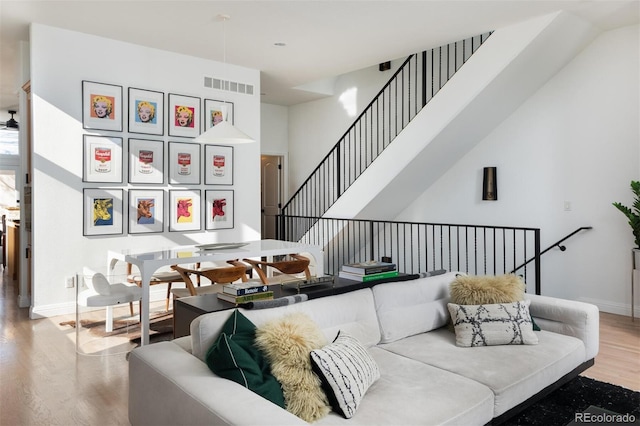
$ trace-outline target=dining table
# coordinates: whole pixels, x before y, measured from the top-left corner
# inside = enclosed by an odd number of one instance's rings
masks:
[[[232,243],[216,243],[169,247],[153,251],[138,249],[108,250],[108,257],[109,269],[113,270],[118,262],[130,263],[137,266],[140,272],[142,292],[140,310],[141,345],[149,345],[150,283],[152,276],[159,268],[179,264],[191,264],[207,262],[224,262],[230,260],[248,258],[261,258],[266,257],[269,262],[274,256],[303,253],[308,253],[314,258],[316,265],[321,268],[324,261],[322,248],[316,245],[271,239]]]

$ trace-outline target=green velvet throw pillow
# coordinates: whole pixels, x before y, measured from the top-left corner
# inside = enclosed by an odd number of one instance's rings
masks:
[[[280,384],[272,374],[270,364],[259,349],[254,345],[256,329],[254,324],[236,309],[223,326],[221,333],[206,354],[206,363],[213,372],[219,376],[238,383],[269,400],[280,407],[285,408],[284,396]]]

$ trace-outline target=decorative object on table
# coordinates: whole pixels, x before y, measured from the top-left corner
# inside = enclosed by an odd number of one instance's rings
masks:
[[[129,139],[129,183],[149,183],[162,184],[164,181],[164,142],[160,140]]]
[[[497,188],[497,167],[485,167],[483,170],[483,183],[482,200],[495,201],[498,199]]]
[[[265,291],[267,292],[262,292],[245,295],[239,296],[235,296],[230,294],[224,293],[217,293],[217,297],[220,299],[237,305],[255,301],[268,300],[274,300],[274,295],[273,291]]]
[[[371,260],[371,261],[360,262],[343,265],[338,275],[342,278],[362,282],[368,282],[397,277],[399,273],[395,264],[388,262],[383,262]]]
[[[234,190],[206,190],[205,193],[206,204],[205,209],[206,220],[205,225],[205,230],[232,229],[234,226]]]
[[[295,288],[299,294],[302,289],[318,286],[325,285],[329,285],[333,288],[335,285],[335,277],[330,275],[324,275],[326,276],[315,277],[313,276],[307,279],[305,278],[295,278],[281,281],[281,288]]]
[[[133,88],[129,87],[128,92],[129,108],[128,129],[129,133],[135,133],[157,135],[164,135],[164,93],[156,91]]]
[[[198,97],[175,94],[170,93],[168,96],[168,132],[169,136],[175,136],[196,138],[200,133],[200,119],[201,115],[200,108],[200,103],[201,99]]]
[[[264,300],[254,301],[240,304],[238,305],[244,309],[266,309],[288,305],[303,302],[308,300],[308,296],[305,294],[298,294],[296,295],[280,297],[276,299],[270,300]]]
[[[201,143],[226,144],[238,144],[255,142],[253,139],[238,129],[233,124],[233,117],[228,117],[229,109],[233,112],[233,105],[225,101],[218,103],[217,106],[220,110],[221,116],[219,121],[213,126],[208,127],[205,123],[205,131],[194,140]],[[223,22],[223,51],[224,73],[226,76],[226,22],[230,19],[230,15],[221,14],[216,18]],[[227,81],[223,80],[224,86],[230,83]],[[229,90],[229,87],[222,87],[222,90]],[[214,106],[213,101],[208,105]]]
[[[362,275],[366,275],[397,270],[396,264],[389,262],[385,262],[370,260],[371,261],[360,262],[342,265],[342,269],[343,271]]]
[[[205,99],[204,103],[203,120],[205,132],[211,128],[219,124],[224,120],[234,124],[234,110],[232,102],[228,102],[210,99]]]
[[[631,181],[630,186],[635,198],[632,209],[618,202],[614,202],[613,205],[624,214],[627,218],[631,227],[634,240],[635,246],[632,250],[631,292],[631,313],[632,321],[635,320],[634,306],[635,300],[635,288],[636,274],[640,274],[638,270],[640,266],[640,181]]]
[[[129,192],[129,224],[128,231],[130,234],[151,233],[163,232],[164,224],[164,190],[149,190],[131,189]]]
[[[110,235],[123,234],[123,189],[93,189],[85,188],[83,191],[84,204],[83,209],[83,236]]]
[[[110,183],[122,183],[122,165],[123,161],[122,148],[122,137],[88,135],[83,135],[83,182]]]
[[[195,143],[177,142],[168,142],[168,154],[169,184],[200,184],[200,162],[201,148],[200,144]]]
[[[169,231],[196,231],[201,229],[201,190],[169,190],[169,204],[170,220]]]
[[[205,184],[210,185],[232,185],[233,183],[234,166],[233,157],[233,147],[229,146],[211,145],[205,145],[205,164],[204,168],[205,174]]]
[[[269,291],[269,287],[268,286],[258,282],[253,281],[251,282],[247,282],[233,283],[227,284],[222,286],[222,292],[234,296],[243,296],[245,295],[261,293]]]
[[[122,121],[123,115],[122,86],[121,86],[82,80],[82,94],[83,106],[82,110],[83,118],[83,128],[95,130],[122,131],[123,127]]]

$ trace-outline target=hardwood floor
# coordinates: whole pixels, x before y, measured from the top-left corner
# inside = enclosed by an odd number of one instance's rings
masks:
[[[19,309],[16,304],[17,296],[14,285],[2,274],[0,293],[0,425],[128,425],[128,366],[125,352],[107,356],[89,356],[76,354],[73,329],[59,323],[74,317],[60,317],[32,320],[28,319],[28,309]],[[629,317],[601,313],[600,350],[594,366],[582,374],[586,376],[640,391],[640,318],[632,323]]]

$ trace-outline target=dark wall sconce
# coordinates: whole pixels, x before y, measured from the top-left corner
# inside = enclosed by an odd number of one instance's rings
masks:
[[[388,61],[379,64],[379,71],[386,71],[391,69],[391,63],[392,62]]]
[[[496,201],[498,199],[497,188],[497,167],[485,167],[483,171],[483,185],[482,200]]]

